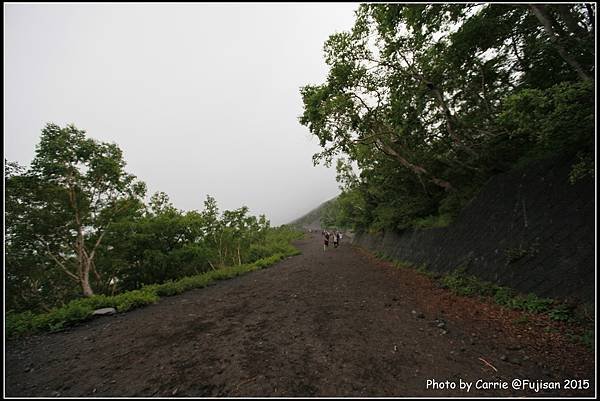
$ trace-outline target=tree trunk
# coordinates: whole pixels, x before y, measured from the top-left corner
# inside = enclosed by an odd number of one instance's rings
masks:
[[[530,8],[536,17],[541,23],[544,29],[550,38],[552,43],[562,58],[573,68],[574,68],[580,78],[585,81],[590,81],[591,77],[586,73],[582,67],[574,58],[569,55],[561,43],[552,26],[552,22],[549,15],[546,12],[544,6],[540,5],[529,5]]]
[[[94,295],[94,293],[90,285],[89,278],[89,272],[90,268],[89,263],[84,263],[88,266],[86,267],[84,266],[83,270],[80,277],[82,289],[84,297],[90,297]]]
[[[431,85],[431,89],[435,97],[438,101],[441,108],[446,118],[446,128],[450,136],[453,140],[456,145],[461,148],[467,151],[471,156],[478,157],[478,154],[469,146],[464,143],[463,139],[458,136],[455,131],[455,119],[448,106],[441,91],[437,88]]]
[[[438,186],[442,187],[445,191],[450,191],[454,190],[453,186],[447,181],[432,176],[426,169],[421,166],[416,165],[410,162],[388,145],[381,143],[381,141],[377,141],[382,151],[390,156],[392,156],[398,160],[402,165],[410,170],[414,173],[420,178],[421,174],[427,176],[429,180]]]
[[[223,233],[221,233],[219,237],[218,251],[219,255],[219,267],[223,267],[224,265],[224,259],[222,245],[222,239]]]

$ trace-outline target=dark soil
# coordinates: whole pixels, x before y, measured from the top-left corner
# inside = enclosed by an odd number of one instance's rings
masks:
[[[542,318],[528,316],[471,298],[459,297],[437,286],[434,281],[412,270],[395,268],[344,242],[338,249],[330,248],[324,253],[319,235],[312,234],[297,244],[303,253],[266,269],[177,296],[162,299],[156,304],[126,313],[100,318],[63,332],[7,341],[5,358],[5,396],[12,396],[328,396],[488,396],[561,395],[594,396],[594,353],[560,334],[560,327]],[[511,389],[511,381],[516,378],[560,383],[560,390],[540,391],[519,391]],[[478,380],[508,383],[508,390],[459,390],[459,380],[474,384]],[[589,390],[564,390],[565,379],[589,379]],[[457,389],[438,390],[427,387],[427,379],[457,383]]]

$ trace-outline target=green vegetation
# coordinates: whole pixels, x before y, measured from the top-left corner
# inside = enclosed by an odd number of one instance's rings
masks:
[[[525,295],[519,293],[513,289],[482,280],[466,273],[466,268],[460,267],[447,274],[438,274],[430,270],[424,265],[416,265],[403,261],[397,261],[380,252],[375,252],[375,257],[393,263],[396,268],[410,268],[430,278],[438,280],[442,287],[448,289],[458,295],[471,297],[476,296],[488,298],[500,305],[513,309],[538,314],[543,313],[548,315],[552,320],[579,323],[590,321],[589,311],[583,310],[578,313],[573,305],[547,298],[541,298],[532,293]],[[524,317],[519,323],[526,322],[528,318]]]
[[[452,221],[452,215],[448,214],[442,214],[438,215],[433,215],[422,218],[414,219],[411,225],[416,228],[420,228],[423,229],[428,228],[445,227],[449,225]]]
[[[481,280],[474,276],[466,274],[464,268],[459,268],[441,278],[441,282],[444,287],[459,295],[468,296],[478,296],[489,297],[494,300],[497,304],[505,306],[511,309],[520,310],[532,313],[547,313],[554,320],[565,320],[558,317],[565,306],[563,304],[548,298],[541,298],[531,293],[526,295],[520,294],[513,290],[507,287],[499,286],[493,283]]]
[[[338,181],[342,189],[326,217],[328,225],[349,227],[356,231],[401,230],[412,227],[422,228],[447,226],[491,176],[523,166],[534,160],[561,156],[573,160],[572,171],[565,184],[594,175],[594,91],[594,8],[588,4],[439,4],[363,4],[357,11],[354,25],[349,31],[332,34],[324,44],[324,57],[330,71],[326,81],[318,85],[307,85],[300,90],[305,109],[299,119],[318,139],[322,150],[313,156],[313,162],[330,164],[337,158]]]
[[[113,307],[119,312],[123,312],[156,302],[161,297],[177,295],[194,288],[203,288],[217,281],[231,278],[272,265],[285,257],[300,253],[288,243],[289,247],[285,253],[278,253],[250,264],[227,267],[174,281],[169,281],[165,283],[144,286],[139,290],[129,291],[115,296],[95,295],[91,297],[74,300],[63,306],[46,313],[35,314],[30,311],[8,314],[6,318],[6,335],[11,337],[49,331],[57,331],[87,320],[91,318],[93,311],[100,308]],[[289,238],[296,238],[297,234]]]
[[[326,215],[329,215],[334,210],[329,206],[335,203],[335,197],[323,203],[303,216],[291,222],[289,225],[298,229],[302,229],[305,227],[312,227],[314,228],[321,227],[325,228],[328,223]]]
[[[569,177],[569,183],[574,184],[583,179],[589,176],[593,177],[595,168],[594,161],[591,155],[587,154],[581,154],[581,153],[577,155],[578,159],[576,163],[572,167]]]
[[[507,260],[507,264],[510,264],[515,262],[521,259],[527,255],[529,251],[523,248],[519,247],[520,248],[510,248],[505,251],[505,253]]]
[[[580,335],[577,336],[577,340],[585,345],[590,349],[593,350],[595,345],[595,334],[594,330],[590,329],[587,329],[584,334]]]
[[[207,272],[214,278],[236,271],[224,267],[269,263],[270,256],[294,254],[295,250],[289,243],[299,234],[287,227],[272,228],[265,216],[251,216],[247,207],[220,212],[216,200],[208,195],[202,211],[182,211],[175,208],[166,193],[156,192],[145,204],[146,186],[125,170],[125,162],[118,146],[87,138],[85,132],[71,125],[63,128],[49,123],[43,130],[33,161],[28,169],[11,162],[5,162],[5,218],[6,224],[5,255],[6,309],[9,315],[23,313],[21,317],[36,316],[34,325],[46,328],[59,327],[86,316],[95,302],[83,299],[103,300],[102,296],[111,296],[111,305],[123,310],[153,301],[158,293],[149,294],[143,290],[149,285],[166,285],[161,291],[178,291],[180,284],[172,284],[186,277],[198,277]]]

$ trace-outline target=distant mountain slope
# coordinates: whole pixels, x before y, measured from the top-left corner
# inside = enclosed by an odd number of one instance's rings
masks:
[[[322,214],[325,209],[327,205],[334,201],[337,197],[333,198],[324,202],[317,207],[301,217],[297,219],[290,222],[289,225],[295,226],[299,228],[308,229],[321,229],[321,221],[320,221]]]

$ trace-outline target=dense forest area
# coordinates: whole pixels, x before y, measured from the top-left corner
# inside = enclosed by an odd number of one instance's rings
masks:
[[[264,215],[257,217],[250,215],[247,207],[220,212],[216,200],[208,195],[202,211],[182,211],[175,208],[165,192],[157,192],[145,203],[146,185],[124,170],[126,165],[122,152],[116,144],[100,142],[87,137],[85,132],[72,125],[64,127],[49,123],[43,130],[33,161],[27,169],[14,162],[5,162],[5,262],[6,312],[47,312],[78,298],[99,295],[109,296],[139,289],[145,285],[165,283],[230,266],[239,266],[278,254],[290,253],[289,239],[295,235],[285,227],[273,228]]]
[[[595,106],[595,4],[581,3],[548,5],[504,4],[366,4],[359,7],[353,29],[331,35],[324,45],[325,59],[329,69],[327,81],[319,85],[307,85],[300,90],[305,108],[299,120],[319,139],[322,151],[314,155],[313,162],[330,165],[337,158],[337,178],[343,192],[325,211],[325,225],[352,228],[359,231],[402,230],[411,227],[446,226],[491,176],[535,160],[560,156],[573,159],[569,181],[574,182],[594,172]]]

